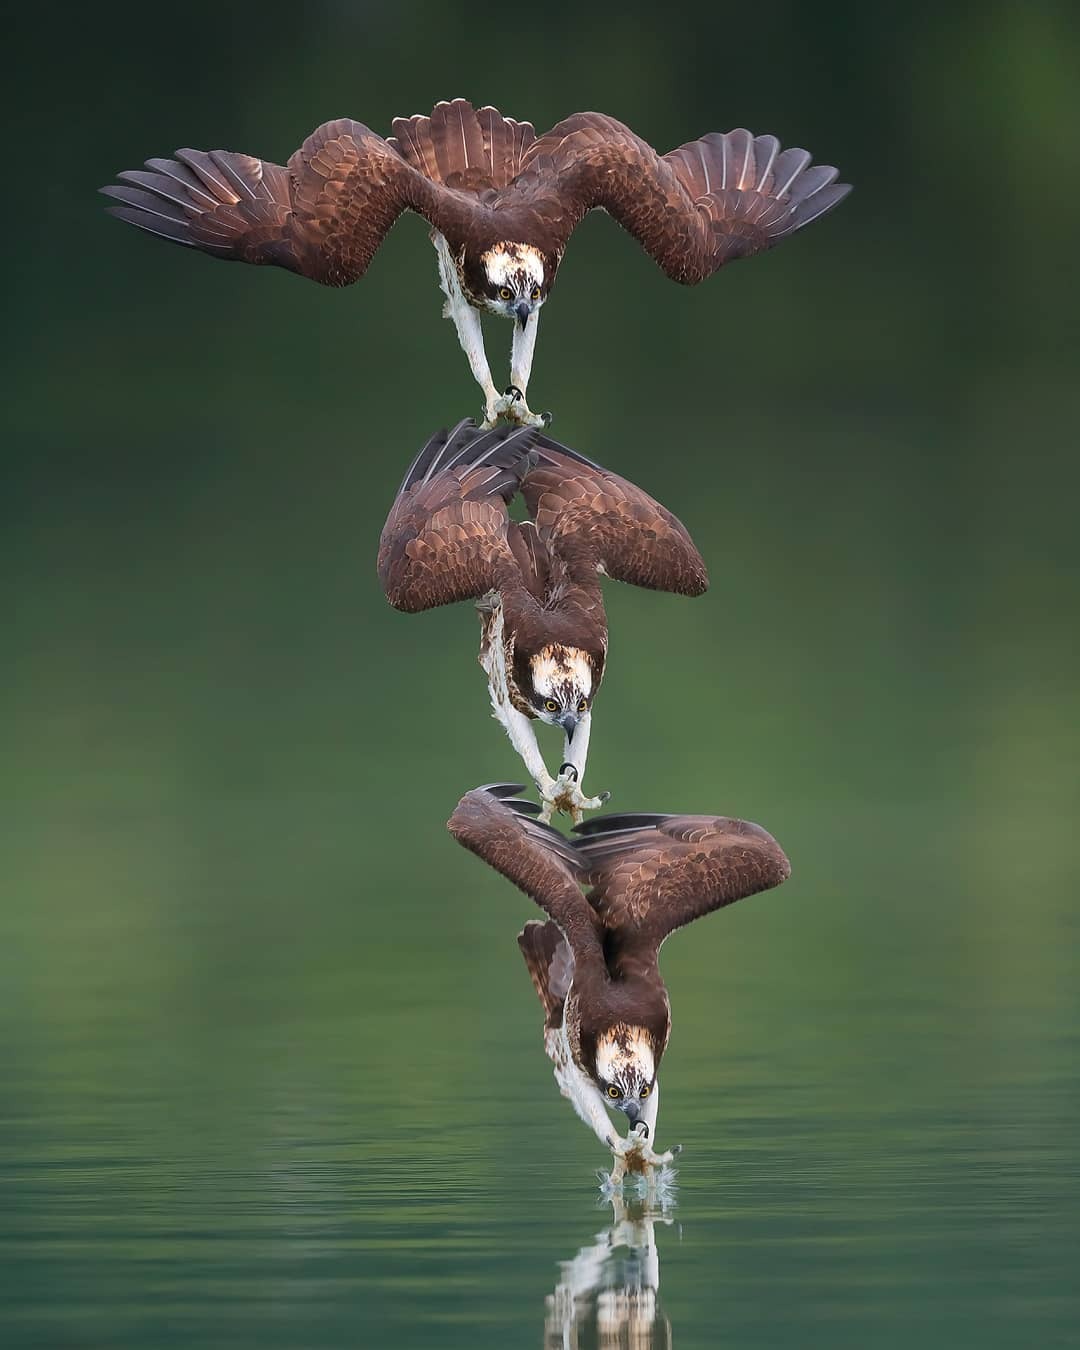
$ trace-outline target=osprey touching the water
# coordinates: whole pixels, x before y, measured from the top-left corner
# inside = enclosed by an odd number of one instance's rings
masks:
[[[582,810],[599,808],[603,799],[582,793],[593,703],[603,677],[607,652],[607,625],[600,582],[601,574],[639,586],[697,596],[708,587],[707,570],[682,523],[641,489],[531,428],[501,427],[487,432],[467,421],[430,439],[408,470],[382,530],[377,569],[388,600],[395,608],[414,612],[472,598],[482,616],[481,664],[487,673],[492,708],[543,796],[545,820],[556,809],[580,819]],[[560,727],[565,736],[563,762],[556,777],[549,774],[532,728],[536,720]],[[508,505],[520,491],[531,519],[520,523],[509,518]]]
[[[835,207],[850,190],[832,166],[811,166],[811,155],[800,147],[781,150],[777,137],[740,130],[706,135],[661,156],[619,120],[595,112],[575,113],[538,138],[532,125],[458,99],[437,104],[430,115],[395,119],[387,140],[351,118],[327,122],[312,133],[284,165],[231,151],[178,149],[175,159],[152,159],[101,190],[118,202],[110,211],[138,228],[223,259],[276,265],[330,286],[343,287],[362,277],[384,237],[402,211],[415,211],[431,224],[445,306],[485,400],[485,419],[536,425],[551,419],[530,413],[526,399],[541,308],[551,291],[570,236],[589,210],[604,209],[630,233],[673,281],[696,285],[726,263],[765,250]],[[490,373],[479,320],[486,312],[513,322],[510,384],[500,396]]]
[[[642,814],[602,816],[577,827],[575,840],[533,819],[537,806],[515,798],[519,785],[497,785],[473,790],[463,797],[447,824],[452,836],[536,901],[549,919],[527,923],[517,939],[545,1013],[545,1046],[561,1090],[580,1117],[615,1155],[614,1183],[628,1170],[647,1172],[671,1161],[678,1150],[655,1152],[659,1097],[658,1071],[671,1029],[670,1001],[657,963],[660,946],[673,931],[736,900],[781,884],[790,874],[790,864],[777,842],[761,826],[718,816]],[[627,1116],[631,1130],[625,1138],[616,1133],[606,1110],[618,1110]]]

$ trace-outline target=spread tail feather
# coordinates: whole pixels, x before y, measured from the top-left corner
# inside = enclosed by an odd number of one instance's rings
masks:
[[[477,111],[464,99],[438,103],[429,115],[393,119],[393,136],[388,142],[410,165],[432,180],[456,188],[476,190],[505,188],[520,173],[522,156],[536,137],[531,124],[504,117],[493,107],[485,106]]]

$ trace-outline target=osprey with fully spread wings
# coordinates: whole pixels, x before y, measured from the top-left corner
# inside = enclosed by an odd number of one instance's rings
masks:
[[[409,467],[379,539],[378,570],[387,598],[395,608],[413,612],[463,600],[475,600],[483,618],[480,662],[487,674],[492,707],[541,792],[546,816],[555,808],[580,819],[582,810],[598,808],[603,799],[582,794],[594,699],[605,671],[607,628],[600,574],[640,586],[695,596],[707,588],[706,566],[681,522],[640,488],[531,428],[500,427],[486,432],[467,421],[432,438]],[[549,774],[532,728],[536,719],[563,729],[564,760],[557,776]],[[510,518],[508,505],[519,492],[531,518],[519,523]]]
[[[349,118],[325,123],[282,165],[236,152],[179,149],[174,159],[153,159],[102,190],[117,201],[112,214],[144,230],[220,258],[279,266],[332,287],[358,281],[398,215],[409,209],[431,224],[446,304],[474,376],[485,393],[485,419],[540,424],[525,404],[540,309],[550,293],[570,235],[590,209],[604,209],[633,236],[670,278],[695,285],[726,263],[769,248],[837,205],[850,190],[831,166],[812,166],[809,152],[742,129],[707,135],[662,155],[613,117],[591,112],[574,114],[538,138],[532,125],[458,99],[437,104],[430,115],[395,119],[390,139]],[[491,378],[480,325],[481,311],[504,316],[514,323],[510,387],[500,396]]]
[[[658,1070],[671,1027],[670,1002],[658,965],[659,947],[672,932],[719,908],[783,883],[791,869],[781,846],[761,827],[739,819],[702,815],[633,814],[598,817],[577,827],[575,840],[532,818],[540,808],[514,797],[521,787],[507,784],[475,789],[463,797],[447,825],[455,839],[524,891],[546,912],[548,920],[528,922],[517,938],[545,1013],[545,1047],[561,1090],[580,1117],[617,1157],[613,1181],[626,1169],[649,1170],[672,1160],[673,1152],[654,1152],[659,1102]],[[624,1139],[614,1133],[605,1108],[621,1111],[628,1117],[632,1132]]]

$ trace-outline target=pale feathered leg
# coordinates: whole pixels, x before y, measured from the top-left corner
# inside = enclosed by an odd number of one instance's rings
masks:
[[[548,1030],[545,1035],[545,1050],[555,1067],[555,1077],[561,1092],[570,1102],[579,1118],[591,1129],[601,1143],[616,1153],[623,1142],[619,1136],[606,1108],[604,1099],[595,1085],[575,1064],[570,1053],[565,1027]]]
[[[556,797],[561,809],[568,812],[576,825],[581,822],[583,810],[596,810],[608,800],[610,793],[604,793],[591,797],[585,796],[581,788],[586,767],[591,729],[591,710],[583,714],[574,732],[572,740],[568,738],[564,741],[564,756],[556,784],[561,788]]]
[[[531,412],[527,404],[527,386],[530,378],[539,320],[539,307],[530,314],[524,327],[515,322],[513,328],[511,360],[511,384],[500,404],[500,410],[507,416],[523,425],[544,426],[551,424],[551,416],[547,413],[537,415]]]
[[[682,1150],[682,1146],[678,1145],[662,1153],[656,1153],[654,1149],[659,1103],[659,1083],[657,1079],[643,1109],[638,1121],[628,1137],[629,1141],[637,1141],[639,1146],[636,1150],[651,1181],[656,1171],[671,1163]]]
[[[441,234],[435,234],[434,242],[438,257],[440,284],[446,298],[443,315],[454,322],[460,344],[466,355],[473,375],[484,393],[486,424],[492,424],[498,415],[495,410],[500,398],[493,381],[485,350],[479,312],[467,302],[458,280],[457,270],[446,241]]]
[[[549,820],[559,783],[548,772],[530,720],[510,704],[499,705],[493,697],[492,702],[496,717],[504,727],[512,744],[522,759],[544,802],[546,814],[541,816],[541,820]]]

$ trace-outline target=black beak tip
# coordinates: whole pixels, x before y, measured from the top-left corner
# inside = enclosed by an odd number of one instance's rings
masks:
[[[529,305],[524,302],[519,302],[516,307],[516,312],[519,323],[522,328],[526,327],[531,311]]]

